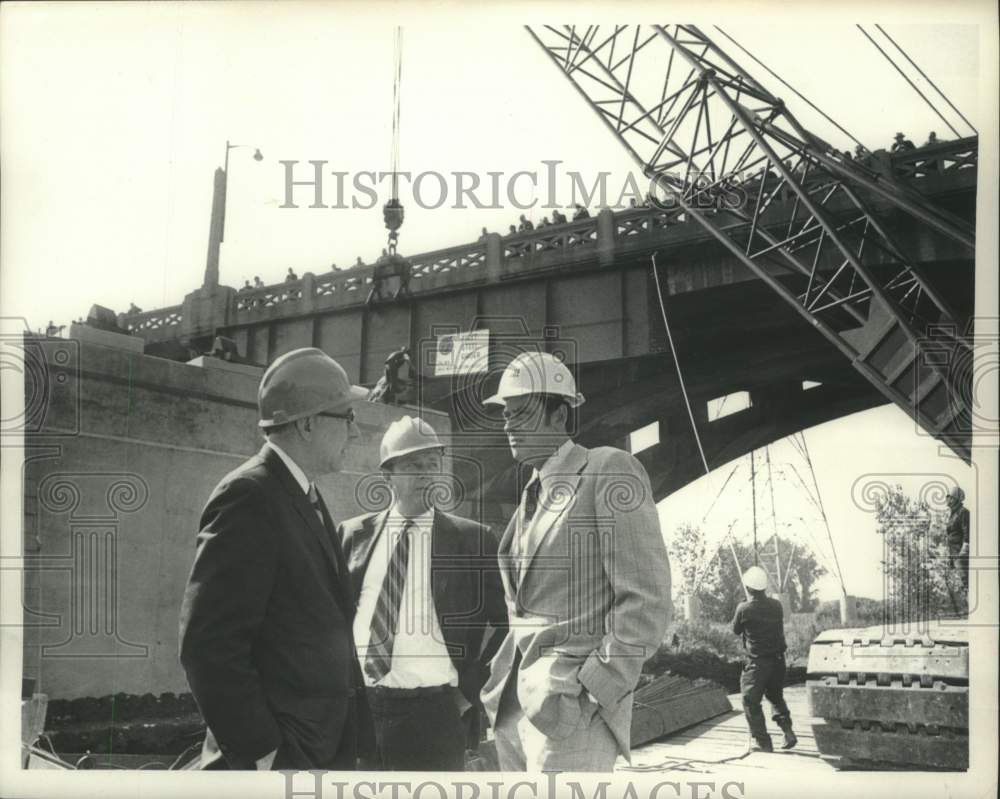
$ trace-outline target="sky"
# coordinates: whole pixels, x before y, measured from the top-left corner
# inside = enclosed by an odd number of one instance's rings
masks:
[[[33,328],[83,317],[94,302],[122,312],[133,302],[146,310],[176,304],[203,281],[213,170],[222,164],[227,141],[244,146],[232,150],[221,282],[235,287],[258,274],[266,284],[281,280],[290,266],[299,274],[375,258],[386,243],[380,205],[370,209],[281,207],[285,200],[285,161],[300,161],[296,179],[308,177],[308,161],[325,160],[327,172],[387,171],[390,163],[394,20],[403,21],[400,168],[417,173],[545,171],[545,160],[592,178],[601,170],[611,173],[610,186],[621,185],[632,166],[624,152],[522,28],[523,14],[516,5],[471,19],[448,4],[393,15],[370,5],[200,3],[86,4],[4,3],[0,42],[0,155],[3,180],[0,213],[0,288],[5,316],[23,316]],[[808,21],[783,6],[782,17],[765,19],[745,11],[699,22],[713,36],[719,25],[872,149],[888,146],[898,129],[920,144],[931,130],[951,139],[943,124],[861,35],[848,14],[826,9],[822,22]],[[945,456],[896,408],[884,408],[832,422],[806,434],[850,592],[876,596],[878,544],[871,518],[850,501],[852,483],[863,474],[946,473],[968,487],[976,481],[969,468]],[[994,113],[995,97],[980,91],[979,70],[984,31],[974,25],[970,4],[949,6],[948,22],[914,25],[912,14],[887,13],[878,20],[976,127]],[[474,240],[482,227],[504,232],[520,209],[421,208],[403,196],[407,211],[399,248],[408,255]],[[701,519],[724,478],[717,473],[672,496],[661,505],[664,528]],[[841,149],[853,145],[753,64],[750,71],[786,101],[806,126]],[[745,511],[736,495],[720,501],[706,524],[717,530]],[[779,500],[778,518],[804,517],[791,495]],[[547,210],[524,211],[536,221]]]

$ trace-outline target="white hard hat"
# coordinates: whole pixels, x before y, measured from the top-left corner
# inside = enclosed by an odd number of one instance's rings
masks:
[[[752,566],[743,574],[743,583],[748,589],[761,591],[766,588],[768,580],[766,572],[760,566]]]
[[[562,361],[551,354],[542,352],[525,352],[513,359],[502,374],[496,394],[483,401],[488,404],[506,405],[506,400],[511,397],[535,394],[545,394],[565,397],[569,406],[575,408],[584,403],[584,396],[577,391],[574,376]]]
[[[439,449],[443,452],[444,447],[433,428],[423,420],[417,417],[412,417],[407,415],[390,424],[380,444],[380,467],[385,467],[391,460],[419,451],[431,449]]]

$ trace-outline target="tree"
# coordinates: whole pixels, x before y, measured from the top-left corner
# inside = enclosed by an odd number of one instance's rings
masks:
[[[730,542],[724,541],[706,558],[709,551],[703,530],[690,524],[682,524],[676,531],[670,546],[671,557],[680,571],[679,592],[681,596],[695,596],[705,617],[710,620],[725,623],[731,620],[737,604],[745,599],[741,574],[754,563],[752,546],[736,540]],[[801,544],[779,536],[777,540],[782,559],[782,572],[792,609],[798,612],[806,612],[815,609],[814,587],[816,580],[826,572],[808,548]],[[776,574],[774,559],[774,538],[758,551],[758,561],[772,575]],[[793,546],[795,553],[790,573],[784,575]],[[739,562],[739,567],[733,557],[734,551]]]
[[[945,534],[946,512],[932,509],[923,498],[916,499],[906,496],[897,484],[875,499],[877,531],[883,538],[883,572],[885,576],[886,596],[884,622],[890,624],[925,621],[944,616],[960,615],[966,612],[965,590],[957,573],[949,568],[948,552]]]

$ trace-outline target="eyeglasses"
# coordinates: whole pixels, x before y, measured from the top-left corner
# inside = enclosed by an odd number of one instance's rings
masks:
[[[355,412],[353,408],[349,408],[346,413],[336,413],[325,411],[319,414],[323,416],[347,420],[349,424],[355,423]]]

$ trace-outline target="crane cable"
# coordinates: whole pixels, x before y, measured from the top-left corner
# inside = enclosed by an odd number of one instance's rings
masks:
[[[402,28],[397,26],[395,31],[394,56],[393,105],[391,152],[390,154],[391,174],[391,192],[393,201],[398,199],[399,155],[400,151],[400,108],[402,57]]]
[[[676,371],[696,443],[706,476],[710,474],[710,470],[708,466],[684,381],[683,376],[669,324],[658,273],[658,267],[656,261],[656,252],[651,255],[652,269],[658,301]],[[733,548],[732,553],[738,570],[742,574],[740,563]],[[745,585],[744,591],[749,599]]]
[[[656,261],[656,252],[651,256],[652,264],[652,270],[660,309],[679,382],[698,449],[706,475],[710,473],[709,469],[691,407],[669,325],[660,283]]]
[[[866,152],[869,152],[863,143],[796,89],[740,44],[720,27],[716,25],[716,29],[755,62],[809,106],[821,115],[826,120],[854,142]]]
[[[896,63],[860,24],[855,25],[872,44],[883,56],[899,73],[914,90],[927,104],[934,112],[945,124],[957,138],[961,138],[961,134],[951,124],[940,112],[936,107]]]
[[[896,48],[928,83],[945,101],[949,106],[978,137],[978,131],[961,112],[941,90],[921,69],[910,57],[906,52],[879,24],[874,25]]]

